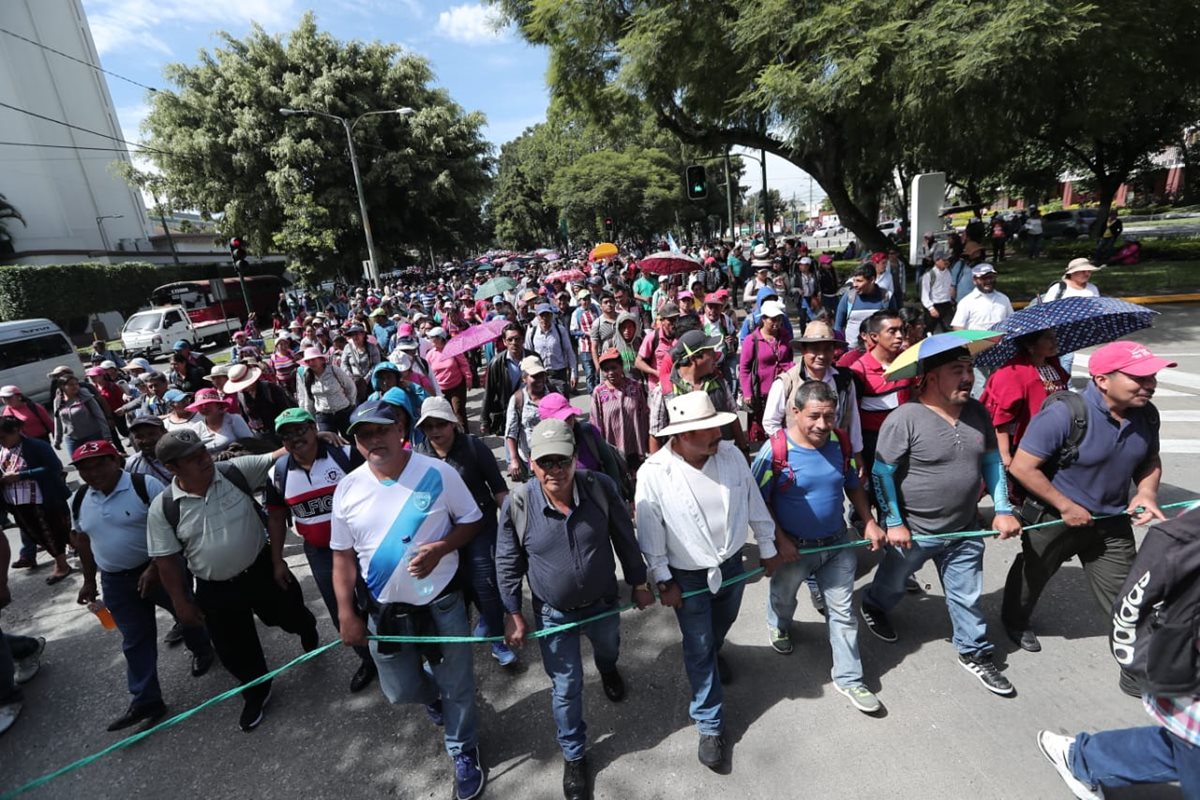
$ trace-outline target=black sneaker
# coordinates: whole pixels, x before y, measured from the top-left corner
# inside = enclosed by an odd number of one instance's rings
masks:
[[[878,608],[863,601],[859,607],[860,615],[870,632],[880,639],[886,642],[895,642],[898,638],[885,612]]]
[[[356,693],[362,690],[371,683],[377,673],[377,669],[372,659],[361,660],[361,664],[352,677],[349,688],[351,693]]]
[[[626,688],[623,679],[618,670],[614,669],[610,671],[600,673],[603,689],[606,696],[610,701],[615,703],[623,700],[626,695]]]
[[[184,641],[183,632],[183,626],[176,622],[164,637],[163,642],[170,647],[176,647]]]
[[[717,769],[722,764],[724,757],[724,745],[722,735],[701,734],[698,747],[698,761],[711,769]]]
[[[977,677],[986,688],[996,694],[1003,696],[1008,696],[1014,694],[1015,690],[1011,683],[999,670],[995,664],[991,653],[970,655],[959,654],[958,659],[960,666]]]
[[[246,696],[244,706],[240,716],[239,725],[243,732],[249,732],[255,729],[263,720],[265,708],[271,697],[270,688],[260,699],[256,696]]]
[[[1140,683],[1133,673],[1125,669],[1121,669],[1119,679],[1119,687],[1122,692],[1129,696],[1139,699],[1143,696]]]
[[[132,706],[120,717],[108,725],[107,731],[112,732],[118,731],[144,721],[154,722],[162,718],[166,713],[166,707],[162,700],[140,706]]]

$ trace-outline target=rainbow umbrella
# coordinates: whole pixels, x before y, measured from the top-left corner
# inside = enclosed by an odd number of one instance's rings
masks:
[[[1003,338],[1004,332],[972,330],[959,330],[934,335],[920,341],[901,353],[884,372],[885,377],[891,380],[897,380],[916,377],[921,371],[921,362],[933,356],[958,348],[965,348],[975,355],[993,346]]]

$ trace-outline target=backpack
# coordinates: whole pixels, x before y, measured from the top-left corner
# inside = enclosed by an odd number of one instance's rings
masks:
[[[272,484],[280,499],[286,501],[285,491],[287,474],[293,463],[293,458],[290,454],[276,460],[272,472]],[[349,474],[353,468],[351,464],[351,459],[340,446],[334,446],[319,440],[318,459],[328,456],[340,467],[344,474]],[[227,473],[227,478],[236,483]]]
[[[575,438],[581,442],[595,462],[601,465],[601,471],[614,481],[623,500],[633,502],[634,490],[625,457],[620,451],[600,436],[598,431],[590,425],[577,423],[576,429],[579,434]]]
[[[771,467],[773,475],[773,481],[770,488],[771,494],[778,490],[785,494],[791,487],[793,482],[784,480],[792,471],[788,462],[788,448],[785,428],[781,428],[770,437],[771,455]],[[831,438],[838,442],[842,457],[842,473],[844,476],[852,461],[850,438],[846,431],[835,428]]]
[[[144,474],[138,473],[130,473],[131,482],[136,493],[140,500],[148,507],[151,502]],[[73,495],[70,504],[72,520],[77,524],[83,501],[89,487],[85,484],[79,487]]]
[[[1200,653],[1197,649],[1197,638],[1200,633],[1200,513],[1194,510],[1177,518],[1151,527],[1142,543],[1128,577],[1114,603],[1109,641],[1111,652],[1122,668],[1136,678],[1143,693],[1161,697],[1192,697],[1200,690]]]
[[[1065,280],[1059,280],[1057,283],[1057,290],[1054,297],[1054,300],[1062,299],[1066,289],[1066,284]],[[1037,293],[1030,301],[1028,306],[1032,306],[1039,305],[1045,302],[1043,293]]]
[[[247,496],[251,501],[256,512],[265,525],[267,520],[267,514],[254,496],[254,492],[244,474],[229,462],[219,462],[214,465],[221,475]],[[161,493],[163,513],[168,523],[173,529],[177,528],[180,517],[180,509],[178,500],[173,496],[173,492],[168,490]]]
[[[508,515],[512,523],[519,547],[523,548],[528,524],[528,512],[526,507],[528,488],[531,484],[536,484],[536,480],[530,480],[513,488],[509,495],[508,504]],[[581,503],[588,500],[594,502],[600,509],[606,520],[609,516],[609,505],[607,493],[591,470],[577,470],[575,476],[580,488],[580,497]]]

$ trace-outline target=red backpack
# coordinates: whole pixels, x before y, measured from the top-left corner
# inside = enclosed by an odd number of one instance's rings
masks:
[[[783,481],[785,477],[790,475],[792,471],[788,463],[786,429],[780,428],[770,437],[771,453],[771,466],[773,477],[772,493],[778,486],[780,491],[786,492],[792,484],[791,480]],[[844,476],[852,461],[853,456],[849,436],[845,430],[835,428],[831,435],[832,439],[838,443],[842,454],[842,472]]]

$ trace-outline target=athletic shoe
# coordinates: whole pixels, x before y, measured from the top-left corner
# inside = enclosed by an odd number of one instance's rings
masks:
[[[886,642],[895,642],[898,638],[885,612],[878,608],[864,602],[859,605],[860,615],[870,632],[880,639]]]
[[[868,714],[876,713],[882,708],[882,704],[875,695],[864,686],[854,686],[844,687],[834,684],[834,688],[840,693],[847,697],[852,705],[861,712]]]
[[[1068,763],[1070,748],[1075,738],[1057,734],[1042,729],[1037,735],[1037,744],[1043,755],[1054,767],[1066,785],[1079,800],[1103,800],[1104,796],[1102,788],[1093,789],[1075,777]]]
[[[23,684],[30,680],[36,675],[40,668],[40,658],[44,651],[47,640],[43,637],[37,637],[37,648],[34,653],[15,661],[15,682],[18,684]]]
[[[249,732],[255,729],[263,720],[265,713],[265,708],[271,698],[271,692],[269,688],[265,695],[259,699],[255,696],[246,696],[243,709],[240,716],[239,725],[243,732]]]
[[[788,630],[768,626],[769,637],[769,641],[773,649],[778,653],[785,655],[791,654],[794,648]]]
[[[486,775],[480,763],[478,746],[469,752],[465,751],[454,757],[455,771],[455,791],[457,800],[470,800],[482,794],[486,781]]]
[[[959,665],[977,677],[988,690],[999,695],[1006,696],[1011,695],[1016,691],[1009,680],[999,671],[990,653],[971,655],[959,654],[958,659]]]
[[[500,666],[505,667],[512,665],[518,660],[517,654],[513,651],[503,642],[494,642],[490,645],[493,658],[497,661]]]
[[[701,734],[699,739],[698,752],[698,761],[711,769],[719,768],[724,759],[724,743],[721,735]]]
[[[18,693],[15,697],[0,703],[0,734],[6,732],[15,722],[21,711],[23,706],[23,702]]]

